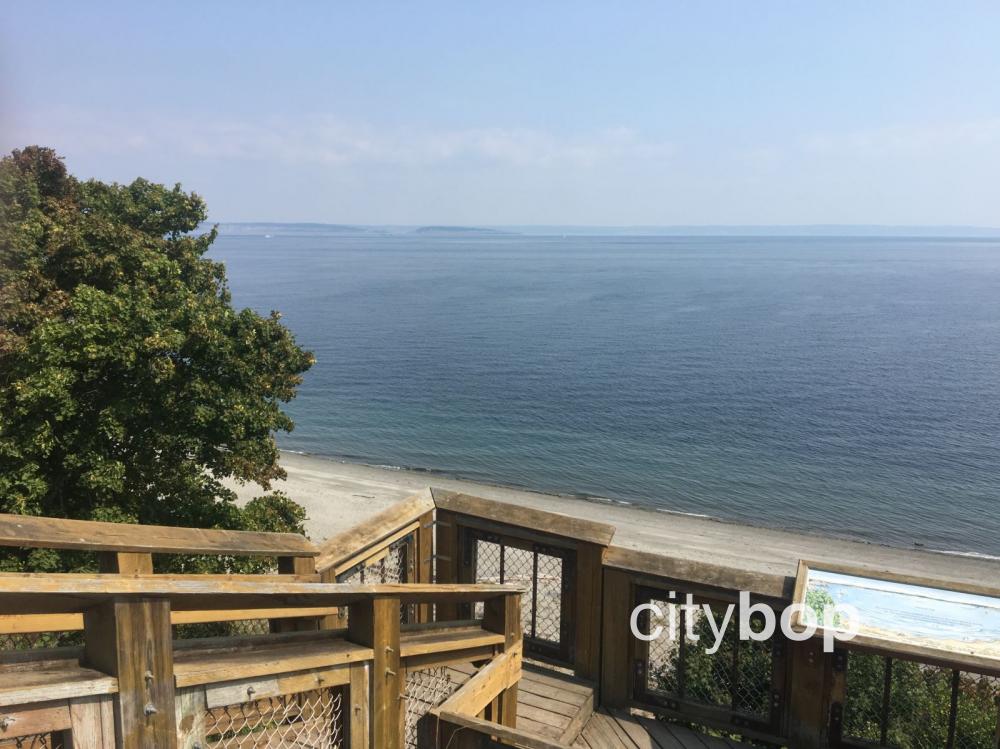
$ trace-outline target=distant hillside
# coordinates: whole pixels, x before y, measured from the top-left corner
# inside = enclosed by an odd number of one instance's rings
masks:
[[[315,223],[245,222],[218,223],[220,235],[229,236],[301,236],[362,235],[385,234],[383,230],[371,227],[365,227],[350,225]],[[205,222],[202,227],[206,231],[212,226],[212,222]]]
[[[508,230],[478,227],[448,226],[425,226],[414,229],[412,233],[424,235],[510,235],[516,233]]]

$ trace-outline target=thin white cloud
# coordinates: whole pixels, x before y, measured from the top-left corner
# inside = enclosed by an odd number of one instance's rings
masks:
[[[404,166],[423,166],[462,161],[487,162],[526,167],[594,167],[603,163],[634,159],[646,161],[670,159],[675,149],[671,143],[644,138],[629,128],[618,128],[576,135],[526,128],[480,128],[436,130],[386,129],[344,122],[333,116],[294,118],[270,117],[252,121],[233,120],[207,123],[199,119],[175,119],[136,117],[121,117],[111,124],[93,115],[78,113],[69,116],[45,117],[21,127],[8,146],[24,142],[53,143],[69,150],[118,155],[148,151],[166,152],[200,158],[272,161],[288,164],[314,164],[337,165],[373,163]]]

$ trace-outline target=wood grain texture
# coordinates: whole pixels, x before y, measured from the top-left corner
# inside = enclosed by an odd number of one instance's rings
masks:
[[[431,488],[436,509],[484,519],[510,526],[516,526],[570,539],[606,546],[610,544],[615,532],[614,526],[569,516],[486,499],[470,495]]]
[[[630,574],[619,570],[606,568],[604,574],[602,615],[603,621],[601,644],[602,665],[600,683],[600,704],[611,707],[626,707],[630,698],[631,660],[629,645],[633,638],[630,630],[629,623],[633,602]]]
[[[348,637],[352,642],[372,649],[370,720],[370,744],[379,749],[401,749],[403,741],[399,711],[402,691],[402,671],[400,655],[399,599],[386,598],[363,601],[351,606],[348,619]]]
[[[115,552],[210,554],[242,556],[318,556],[319,550],[302,535],[289,533],[270,533],[127,524],[6,514],[0,514],[0,546],[28,548],[70,549]]]
[[[434,501],[428,489],[395,504],[362,524],[329,539],[322,545],[317,563],[317,567],[321,572],[341,565],[351,558],[362,556],[372,548],[403,527],[417,522],[424,514],[434,510]]]
[[[136,599],[132,600],[112,600],[85,611],[85,660],[88,665],[118,678],[115,717],[118,749],[141,749],[148,746],[169,749],[176,746],[177,735],[174,696],[172,637],[169,602],[161,599]]]
[[[600,669],[600,661],[603,582],[603,561],[606,547],[593,544],[580,544],[577,549],[575,619],[576,617],[574,660],[574,672],[579,677],[596,681],[599,677]]]

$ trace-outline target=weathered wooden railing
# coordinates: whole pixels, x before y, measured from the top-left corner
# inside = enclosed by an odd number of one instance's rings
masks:
[[[914,749],[999,749],[1000,745],[1000,673],[956,662],[930,663],[900,650],[847,647],[825,654],[820,640],[741,642],[730,630],[714,655],[678,642],[647,643],[632,636],[629,617],[636,604],[658,601],[666,611],[691,594],[695,603],[733,604],[742,590],[778,616],[791,603],[794,578],[612,546],[613,527],[435,489],[408,500],[317,549],[299,536],[154,529],[0,517],[0,545],[98,550],[102,575],[0,575],[0,636],[69,630],[72,647],[0,653],[0,749],[13,747],[12,738],[44,733],[75,747],[175,746],[221,749],[255,746],[258,739],[370,749],[516,746],[531,749],[560,749],[561,745],[516,725],[521,659],[538,659],[570,668],[594,685],[601,705],[612,710],[641,709],[727,736],[800,749],[883,747]],[[278,558],[278,575],[151,575],[154,553],[248,554]],[[171,641],[171,624],[270,620],[266,635]]]
[[[0,545],[90,549],[122,561],[156,553],[249,553],[278,557],[282,575],[153,575],[151,560],[144,557],[129,572],[109,574],[0,574],[0,635],[19,632],[80,630],[74,646],[0,653],[0,747],[13,746],[133,747],[338,746],[369,749],[404,746],[410,709],[403,710],[408,675],[452,663],[481,663],[520,645],[520,592],[507,586],[319,583],[310,571],[317,550],[302,537],[146,528],[0,516]],[[295,624],[262,636],[175,640],[175,623],[264,618]],[[400,622],[400,609],[409,606],[457,605],[483,601],[487,613],[481,621],[407,625]],[[345,628],[319,631],[321,620],[347,609]]]

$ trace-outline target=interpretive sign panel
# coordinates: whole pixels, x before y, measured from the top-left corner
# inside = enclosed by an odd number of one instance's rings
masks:
[[[979,585],[960,590],[943,588],[925,579],[825,564],[800,561],[793,603],[802,606],[793,615],[792,623],[801,628],[811,620],[817,623],[818,631],[831,626],[835,631],[856,631],[854,643],[947,661],[956,661],[973,667],[1000,668],[1000,592]]]

